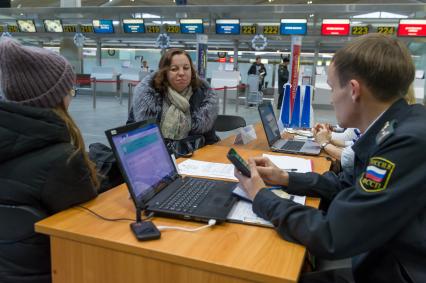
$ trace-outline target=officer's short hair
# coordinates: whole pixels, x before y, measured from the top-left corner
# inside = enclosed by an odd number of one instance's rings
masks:
[[[332,60],[335,72],[339,80],[340,86],[345,86],[350,79],[358,79],[363,82],[376,98],[382,101],[388,101],[398,97],[403,97],[407,92],[409,86],[414,79],[415,73],[415,68],[410,54],[406,46],[400,41],[387,35],[374,33],[362,36],[355,39],[350,42],[344,47],[336,52]]]

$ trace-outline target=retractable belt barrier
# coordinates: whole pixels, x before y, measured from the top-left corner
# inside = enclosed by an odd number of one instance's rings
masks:
[[[76,84],[80,85],[89,84],[93,84],[92,92],[93,102],[93,108],[96,109],[96,105],[97,83],[116,83],[120,84],[119,93],[119,98],[120,106],[122,103],[122,83],[127,81],[129,90],[128,93],[128,112],[130,112],[131,105],[133,93],[133,87],[137,85],[141,81],[127,80],[105,80],[93,78],[79,78],[75,80]],[[227,94],[228,90],[234,89],[239,90],[246,90],[246,85],[242,84],[235,86],[226,86],[218,88],[212,88],[212,90],[217,91],[223,91],[223,107],[222,111],[224,115],[226,110]],[[238,92],[236,95],[236,112],[238,112],[239,99]]]

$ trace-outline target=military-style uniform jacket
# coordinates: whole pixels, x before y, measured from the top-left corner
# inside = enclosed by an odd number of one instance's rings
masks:
[[[322,175],[314,173],[289,173],[289,184],[286,190],[290,193],[311,196],[318,196],[330,203],[327,212],[296,204],[289,200],[279,198],[272,192],[263,188],[255,198],[253,204],[254,212],[273,223],[280,235],[285,239],[306,246],[312,254],[325,259],[337,259],[352,257],[352,268],[355,281],[360,283],[417,282],[426,282],[426,111],[423,105],[409,105],[402,99],[393,104],[366,132],[353,146],[355,154],[355,163],[353,175],[343,172],[339,175],[329,172]]]

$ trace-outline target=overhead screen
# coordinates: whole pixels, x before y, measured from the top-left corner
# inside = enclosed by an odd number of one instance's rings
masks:
[[[307,20],[305,19],[281,19],[280,28],[280,34],[283,35],[306,35],[307,31]]]
[[[34,33],[36,32],[36,28],[33,20],[17,20],[17,24],[19,29],[21,32]]]
[[[53,32],[60,33],[64,31],[63,28],[61,21],[62,20],[44,20],[44,25],[46,32]]]
[[[216,34],[240,34],[240,23],[239,19],[217,19],[216,22]]]
[[[142,19],[123,19],[123,29],[125,33],[145,33],[145,29],[144,20]]]
[[[401,19],[399,23],[398,30],[398,36],[407,36],[422,37],[426,36],[426,20],[417,20]]]
[[[181,19],[180,22],[180,30],[182,34],[193,34],[204,33],[203,19]]]
[[[322,23],[321,32],[322,35],[344,36],[345,36],[349,35],[350,27],[350,23],[349,19],[324,19]]]
[[[93,20],[93,31],[96,33],[114,33],[113,23],[112,20]]]

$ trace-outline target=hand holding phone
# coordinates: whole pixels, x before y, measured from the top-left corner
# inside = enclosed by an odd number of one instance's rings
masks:
[[[245,176],[250,178],[251,176],[249,165],[247,163],[232,147],[228,152],[227,155],[227,157],[238,170]]]

